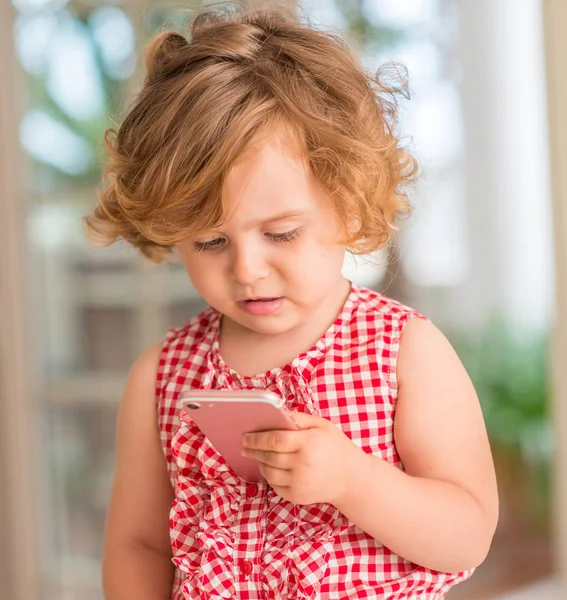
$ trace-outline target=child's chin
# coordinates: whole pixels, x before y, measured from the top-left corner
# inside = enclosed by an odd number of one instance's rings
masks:
[[[248,318],[240,320],[240,324],[244,327],[259,334],[266,335],[278,335],[283,334],[289,331],[293,328],[293,324],[289,322],[289,319],[281,318],[281,314],[277,316],[273,315],[268,317],[246,316]]]

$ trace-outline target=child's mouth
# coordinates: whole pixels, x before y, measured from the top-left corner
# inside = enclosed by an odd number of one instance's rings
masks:
[[[263,316],[272,314],[280,308],[283,300],[281,297],[265,297],[263,298],[251,298],[240,301],[238,301],[238,305],[249,314]]]

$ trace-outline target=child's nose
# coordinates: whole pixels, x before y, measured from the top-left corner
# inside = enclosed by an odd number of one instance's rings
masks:
[[[259,250],[251,246],[247,248],[241,248],[235,252],[232,267],[232,276],[234,280],[243,285],[249,285],[259,280],[267,277],[269,273],[269,267],[265,258]]]

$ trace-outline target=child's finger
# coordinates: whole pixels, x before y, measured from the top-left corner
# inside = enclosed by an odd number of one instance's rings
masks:
[[[251,433],[244,434],[242,441],[243,447],[252,449],[283,453],[290,453],[297,452],[301,447],[301,432],[296,431],[276,430],[271,431]]]
[[[288,470],[292,468],[296,458],[296,453],[283,453],[260,450],[256,450],[248,448],[242,448],[242,454],[247,457],[255,459],[259,462],[278,469]]]
[[[290,486],[292,476],[290,471],[279,469],[260,463],[259,468],[261,474],[272,487],[286,488]]]

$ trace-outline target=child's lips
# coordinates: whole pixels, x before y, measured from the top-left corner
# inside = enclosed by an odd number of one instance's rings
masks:
[[[254,302],[271,301],[279,298],[280,297],[275,297],[271,296],[273,297],[251,297],[245,298],[242,300],[239,301],[241,302]]]
[[[273,314],[275,312],[280,308],[283,301],[283,297],[254,297],[240,300],[236,303],[246,312],[253,315],[257,315],[261,316]]]

